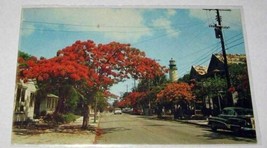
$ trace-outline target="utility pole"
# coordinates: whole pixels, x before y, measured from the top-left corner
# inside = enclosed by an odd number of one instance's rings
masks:
[[[212,11],[216,11],[216,19],[218,24],[210,25],[209,26],[209,27],[213,27],[215,32],[215,35],[217,39],[220,39],[222,50],[224,61],[224,65],[225,73],[227,84],[227,91],[231,86],[230,77],[228,68],[228,64],[227,60],[226,51],[225,47],[223,34],[222,29],[227,29],[230,27],[228,26],[222,26],[221,21],[222,23],[222,19],[220,15],[220,11],[232,11],[229,9],[203,9],[205,10]],[[230,100],[229,98],[228,103],[231,104],[232,104]],[[232,98],[231,96],[230,98]]]

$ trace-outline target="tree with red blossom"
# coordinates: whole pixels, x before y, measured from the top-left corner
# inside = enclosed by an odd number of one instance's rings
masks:
[[[172,102],[181,100],[185,100],[190,101],[194,99],[194,97],[192,93],[191,86],[189,84],[185,83],[181,82],[183,83],[171,83],[167,84],[167,86],[157,94],[157,101],[163,101]]]
[[[164,89],[160,91],[157,95],[157,102],[161,104],[169,104],[170,106],[169,110],[170,109],[174,109],[174,118],[177,118],[182,117],[186,110],[188,110],[188,106],[189,102],[196,98],[195,97],[192,92],[192,86],[191,86],[187,83],[182,82],[178,83],[173,82],[166,85]],[[158,111],[158,115],[160,118],[161,114],[161,111]]]
[[[137,108],[138,106],[138,102],[143,99],[146,95],[146,93],[144,92],[131,92],[127,94],[124,98],[125,104],[126,104],[132,107],[133,108]]]
[[[34,59],[26,61],[26,66],[23,70],[20,76],[25,79],[35,79],[38,85],[44,84],[52,89],[56,89],[59,90],[59,103],[56,112],[60,112],[64,111],[64,105],[65,99],[64,92],[60,92],[60,88],[66,84],[70,84],[85,98],[84,105],[84,119],[83,128],[87,128],[89,117],[89,108],[92,102],[97,99],[96,96],[97,92],[103,92],[109,89],[109,87],[119,82],[132,77],[134,78],[149,79],[162,75],[166,72],[166,68],[159,65],[156,61],[146,57],[144,52],[142,52],[138,49],[132,47],[128,44],[122,44],[117,42],[113,42],[106,44],[100,44],[96,45],[93,41],[89,40],[83,42],[77,41],[72,45],[58,51],[55,57],[48,59]]]

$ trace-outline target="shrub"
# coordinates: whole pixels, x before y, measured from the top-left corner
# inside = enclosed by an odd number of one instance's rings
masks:
[[[47,115],[47,111],[45,110],[44,110],[40,112],[40,116],[46,116]]]
[[[65,123],[64,116],[65,115],[59,114],[54,114],[53,117],[54,122],[58,123],[56,124],[61,123]]]
[[[76,120],[77,116],[72,113],[67,113],[69,114],[47,114],[44,118],[45,122],[57,124],[67,123],[74,122]]]
[[[68,113],[68,114],[63,115],[64,121],[66,123],[74,122],[76,120],[76,116],[72,113]]]

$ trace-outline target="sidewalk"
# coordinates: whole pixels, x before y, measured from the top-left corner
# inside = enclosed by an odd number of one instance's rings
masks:
[[[94,117],[92,116],[90,116],[89,121],[89,126],[96,127],[98,126],[98,121],[100,117],[98,116],[96,120],[96,122],[94,122]],[[73,122],[72,122],[68,124],[64,124],[67,125],[75,125],[73,126],[80,125],[81,126],[83,122],[83,117],[82,116],[80,117]]]
[[[82,116],[78,118],[73,122],[64,124],[63,124],[59,126],[59,130],[61,128],[64,128],[62,129],[70,127],[74,128],[81,127],[83,122],[83,118]],[[100,120],[100,115],[98,115],[95,122],[94,121],[94,116],[92,115],[90,115],[89,119],[89,123],[88,125],[91,130],[94,130],[97,126],[98,128],[99,118]]]
[[[89,130],[81,130],[82,123],[83,119],[83,117],[79,117],[75,122],[72,122],[68,124],[64,124],[54,128],[50,129],[43,130],[39,129],[28,130],[26,129],[19,129],[13,130],[12,135],[12,144],[16,144],[14,145],[21,144],[92,144],[95,142],[96,132],[96,127],[98,127],[99,120],[96,120],[95,124],[93,116],[89,118]]]
[[[208,121],[206,120],[192,120],[188,119],[190,120],[174,120],[180,122],[193,124],[201,126],[208,127],[209,125],[208,126]]]
[[[185,123],[197,125],[205,127],[206,127],[210,126],[208,124],[208,120],[203,120],[205,119],[200,120],[190,119],[173,119],[173,118],[172,116],[174,115],[167,116],[165,114],[165,118],[163,117],[162,119],[157,117],[157,115],[154,115],[150,116],[146,116],[147,118],[159,120],[164,120],[173,121]]]

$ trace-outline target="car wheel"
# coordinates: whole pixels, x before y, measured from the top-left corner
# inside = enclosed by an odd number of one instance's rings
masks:
[[[217,127],[215,123],[211,123],[211,130],[213,131],[217,131]]]
[[[242,133],[241,128],[237,127],[233,127],[235,128],[232,128],[232,132],[233,131],[235,135],[242,135]]]

